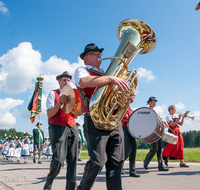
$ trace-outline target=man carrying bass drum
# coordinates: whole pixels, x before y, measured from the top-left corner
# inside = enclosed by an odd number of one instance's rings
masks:
[[[159,140],[151,144],[151,148],[147,155],[146,156],[145,160],[144,161],[144,167],[147,171],[148,167],[148,165],[153,157],[154,157],[155,153],[157,153],[158,166],[158,170],[161,171],[168,171],[168,169],[164,167],[162,159],[162,139],[159,139]],[[149,101],[148,99],[147,103],[152,110],[156,105],[156,103],[158,100],[154,97],[149,97]]]

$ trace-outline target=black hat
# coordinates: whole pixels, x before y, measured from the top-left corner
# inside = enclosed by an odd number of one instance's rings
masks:
[[[149,100],[147,102],[148,105],[150,101],[151,102],[153,100],[155,100],[157,103],[158,99],[157,101],[155,97],[149,97]]]
[[[10,140],[14,140],[14,138],[10,136],[9,139]]]
[[[36,126],[40,125],[38,124],[42,125],[42,123],[37,122]]]
[[[80,126],[79,122],[78,124],[77,122],[76,125]]]
[[[68,71],[64,71],[63,73],[57,76],[56,75],[56,80],[58,80],[63,77],[69,77],[71,80],[72,76],[68,74],[70,73],[66,72]]]
[[[86,44],[84,51],[84,52],[79,55],[82,60],[84,59],[84,57],[88,52],[93,51],[99,51],[100,53],[103,52],[104,48],[99,49],[97,45],[95,43],[91,43],[87,45]]]
[[[30,135],[30,139],[33,139],[32,135],[31,137]]]

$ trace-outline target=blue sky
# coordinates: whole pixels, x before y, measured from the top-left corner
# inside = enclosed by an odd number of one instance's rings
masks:
[[[94,42],[101,48],[105,48],[103,53],[103,57],[109,57],[114,55],[120,43],[117,37],[116,30],[119,23],[126,19],[132,18],[142,20],[151,26],[155,33],[157,38],[157,45],[153,51],[144,55],[137,55],[129,66],[129,70],[136,69],[138,73],[139,84],[135,101],[130,105],[133,109],[146,106],[146,102],[150,96],[155,96],[158,100],[155,110],[164,120],[168,113],[167,109],[170,104],[177,105],[177,110],[183,112],[190,110],[190,115],[195,115],[195,121],[186,120],[180,131],[199,130],[200,126],[200,87],[199,89],[200,76],[199,72],[200,68],[199,62],[200,48],[200,21],[199,23],[200,11],[194,10],[198,1],[192,0],[163,1],[157,0],[152,1],[146,0],[140,1],[126,0],[122,1],[116,0],[89,1],[45,0],[20,0],[16,1],[6,0],[0,0],[0,128],[16,128],[17,131],[26,131],[30,133],[38,120],[38,116],[32,126],[29,121],[30,113],[26,109],[30,98],[33,92],[36,79],[40,74],[44,77],[43,104],[41,119],[46,136],[48,136],[46,111],[45,102],[49,91],[58,87],[55,77],[67,69],[73,75],[76,68],[84,63],[79,59],[79,54],[83,52],[85,45]],[[106,70],[110,62],[103,62],[102,67]],[[78,121],[82,124],[83,117],[79,117]]]

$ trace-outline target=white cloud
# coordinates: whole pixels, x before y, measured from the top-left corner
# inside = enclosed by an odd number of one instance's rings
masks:
[[[0,12],[4,13],[2,14],[8,13],[8,10],[4,5],[2,1],[0,1]]]
[[[148,69],[144,68],[141,67],[137,69],[138,80],[139,79],[143,79],[147,81],[145,82],[148,82],[152,80],[156,80],[158,78],[156,78],[151,70],[146,70]]]
[[[16,106],[21,105],[25,102],[24,101],[19,99],[15,100],[10,98],[5,98],[7,99],[0,99],[0,128],[5,128],[10,126],[14,126],[16,123],[16,118],[14,114],[12,112],[11,114],[11,109],[14,109]]]
[[[163,104],[162,106],[157,106],[154,108],[155,112],[159,115],[163,115],[165,113],[166,109],[166,105]]]
[[[56,76],[67,70],[72,76],[76,68],[84,64],[80,58],[77,63],[70,64],[67,60],[64,60],[55,56],[50,57],[50,59],[45,62],[42,62],[40,52],[33,49],[32,44],[28,42],[24,42],[17,45],[19,46],[10,50],[5,54],[0,57],[0,63],[2,66],[0,72],[0,89],[8,93],[20,93],[25,92],[29,89],[34,90],[34,83],[36,82],[36,78],[41,74],[42,77],[44,77],[43,86],[44,93],[47,94],[52,90],[58,88],[58,84],[56,80]]]
[[[195,120],[200,121],[200,111],[194,111],[194,115],[193,115]],[[199,124],[199,126],[200,126],[200,125]]]
[[[4,86],[3,90],[8,93],[19,93],[24,92],[29,88],[31,88],[32,84],[32,80],[36,79],[37,76],[39,76],[41,68],[41,54],[37,51],[33,50],[32,47],[31,43],[27,42],[25,42],[20,44],[19,43],[18,47],[14,48],[11,50],[9,50],[7,54],[1,56],[0,59],[0,64],[2,65],[0,74],[0,78],[4,78]]]
[[[177,111],[185,108],[184,104],[180,102],[174,106],[176,106],[176,109]]]

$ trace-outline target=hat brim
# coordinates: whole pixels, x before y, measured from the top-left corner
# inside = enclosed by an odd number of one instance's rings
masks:
[[[71,81],[72,77],[71,75],[63,74],[62,74],[57,76],[56,77],[57,82],[60,78],[65,77],[69,77]]]
[[[102,49],[91,49],[87,51],[84,51],[83,53],[79,55],[82,60],[84,60],[84,56],[91,51],[99,51],[101,54],[103,52],[104,48],[100,48]]]
[[[149,102],[154,101],[158,102],[158,100],[155,100],[151,99],[153,100],[148,100],[147,103],[148,106]]]

